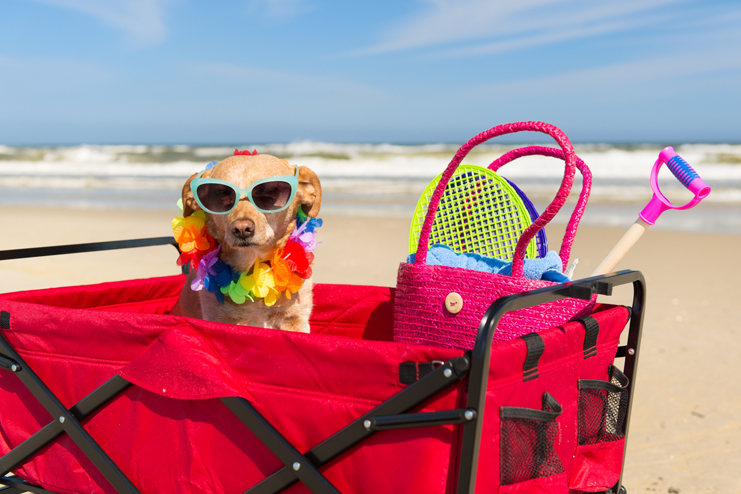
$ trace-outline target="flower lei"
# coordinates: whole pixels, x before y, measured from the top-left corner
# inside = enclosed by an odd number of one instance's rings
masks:
[[[271,260],[257,261],[250,272],[238,272],[227,263],[218,258],[220,246],[206,231],[206,214],[200,210],[187,217],[175,217],[172,222],[173,233],[181,251],[177,264],[181,266],[189,263],[198,274],[191,284],[191,290],[199,291],[205,288],[209,293],[214,293],[219,303],[224,304],[226,294],[237,304],[242,304],[248,300],[262,299],[266,306],[273,306],[284,293],[288,299],[302,287],[303,281],[311,277],[312,273],[313,252],[317,245],[316,236],[316,229],[322,226],[322,220],[318,218],[310,218],[299,208],[295,227],[284,248],[276,250]]]

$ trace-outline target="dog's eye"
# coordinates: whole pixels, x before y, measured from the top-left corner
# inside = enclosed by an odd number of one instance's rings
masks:
[[[259,185],[253,189],[252,194],[253,203],[259,208],[267,211],[279,209],[286,205],[291,194],[292,187],[289,183],[281,181],[267,182]]]
[[[236,198],[236,193],[232,188],[221,184],[207,184],[202,186],[198,187],[197,193],[200,200],[207,210],[215,212],[224,212],[228,211],[234,206]]]

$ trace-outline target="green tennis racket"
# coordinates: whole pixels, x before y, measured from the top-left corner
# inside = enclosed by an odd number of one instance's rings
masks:
[[[458,253],[471,252],[508,261],[513,258],[516,245],[523,231],[533,224],[527,208],[514,188],[503,178],[489,169],[473,165],[460,165],[453,174],[443,194],[436,213],[429,239],[429,246],[442,243]],[[420,234],[427,212],[431,198],[441,178],[441,173],[427,187],[418,201],[412,221],[409,244],[410,253],[415,253],[418,247]],[[537,258],[536,238],[529,243],[525,254],[526,258]]]

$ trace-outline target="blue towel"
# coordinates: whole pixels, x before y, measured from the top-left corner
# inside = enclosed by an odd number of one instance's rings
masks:
[[[484,256],[474,253],[456,253],[446,245],[435,244],[428,250],[427,265],[440,265],[474,270],[511,276],[513,262]],[[562,261],[556,251],[549,251],[545,258],[525,259],[524,266],[524,274],[526,278],[537,280],[544,280],[559,283],[571,281],[572,280],[562,273]],[[415,254],[410,254],[407,259],[407,263],[413,263],[415,259]]]

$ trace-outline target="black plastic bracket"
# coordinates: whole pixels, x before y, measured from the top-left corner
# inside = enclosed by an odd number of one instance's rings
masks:
[[[612,296],[613,284],[606,282],[600,281],[595,284],[596,293],[601,295]]]
[[[562,288],[555,290],[555,292],[562,296],[585,300],[590,300],[595,294],[610,296],[612,295],[613,284],[602,281],[598,281],[590,284],[567,284]]]

